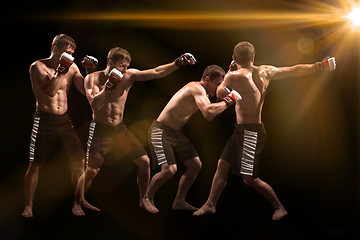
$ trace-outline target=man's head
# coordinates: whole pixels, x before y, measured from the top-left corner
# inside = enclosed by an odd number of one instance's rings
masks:
[[[131,61],[131,57],[128,51],[124,49],[119,47],[114,47],[116,48],[112,48],[108,53],[107,60],[107,64],[112,70],[112,68],[116,68],[118,70],[123,73],[125,73]]]
[[[242,65],[246,65],[254,62],[255,52],[254,46],[250,43],[245,41],[241,41],[243,42],[239,42],[234,48],[233,53],[233,58],[236,63],[242,66]]]
[[[76,48],[76,44],[73,38],[65,34],[59,34],[54,37],[51,47],[51,53],[54,55],[59,56],[64,52],[66,52],[71,55],[73,54]]]
[[[224,79],[225,75],[225,71],[220,67],[216,65],[208,65],[210,66],[206,67],[203,73],[201,80],[203,83],[203,85],[207,92],[210,96],[215,96],[217,87],[219,86]]]

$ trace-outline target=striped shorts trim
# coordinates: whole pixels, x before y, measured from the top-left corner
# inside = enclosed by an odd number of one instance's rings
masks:
[[[154,149],[154,152],[156,156],[158,166],[167,162],[166,157],[164,150],[162,139],[163,135],[163,129],[162,129],[155,127],[151,129],[151,143]]]
[[[91,145],[95,130],[96,124],[96,122],[91,122],[89,128],[89,132],[87,144],[86,157],[85,163],[87,166],[89,161],[90,149]]]
[[[36,141],[39,129],[40,123],[40,117],[34,117],[34,121],[31,135],[30,148],[29,161],[32,162],[34,161],[35,153],[35,149]]]
[[[243,148],[241,164],[240,173],[241,174],[253,176],[255,156],[256,152],[256,148],[258,140],[258,133],[256,132],[251,131],[247,130],[244,130],[244,137]]]

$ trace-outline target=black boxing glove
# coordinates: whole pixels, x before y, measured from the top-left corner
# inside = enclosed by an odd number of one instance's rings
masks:
[[[86,55],[81,63],[82,63],[82,65],[89,73],[94,72],[98,65],[98,60],[94,57],[87,55]]]
[[[175,64],[179,67],[180,67],[191,64],[192,65],[194,65],[196,62],[196,60],[194,56],[190,53],[186,53],[184,54],[183,54],[179,57],[176,59],[175,60]]]
[[[232,60],[229,67],[229,71],[236,71],[238,67],[237,66],[236,62],[233,60]]]

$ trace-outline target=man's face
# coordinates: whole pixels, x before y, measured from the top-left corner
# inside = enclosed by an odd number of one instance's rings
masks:
[[[69,44],[67,47],[59,48],[56,46],[55,47],[55,53],[60,56],[63,52],[65,52],[69,54],[69,55],[73,55],[75,50],[76,49],[72,48]]]
[[[125,74],[130,64],[131,63],[125,60],[122,61],[119,61],[114,64],[114,67],[118,70],[124,74]]]
[[[209,95],[211,96],[215,96],[216,94],[217,87],[223,82],[224,78],[223,77],[219,77],[217,78],[216,78],[212,80],[209,79],[208,90]]]

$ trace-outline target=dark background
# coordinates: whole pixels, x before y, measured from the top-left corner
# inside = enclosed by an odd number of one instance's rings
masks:
[[[186,2],[149,1],[145,3],[130,1],[109,2],[81,1],[51,4],[13,2],[3,8],[1,31],[2,62],[1,125],[0,206],[0,239],[37,239],[42,236],[51,239],[77,238],[162,239],[206,238],[239,239],[357,239],[359,223],[358,119],[359,107],[359,32],[353,45],[346,45],[345,52],[336,47],[343,44],[347,36],[342,36],[337,39],[327,39],[327,35],[342,27],[341,23],[316,26],[285,21],[198,21],[163,20],[159,21],[131,20],[76,20],[68,17],[79,12],[95,13],[110,11],[122,13],[139,11],[146,12],[167,12],[216,11],[220,13],[227,11],[302,11],[301,5],[309,8],[309,1],[299,1],[293,6],[290,1],[213,1]],[[189,81],[199,80],[205,67],[214,63],[227,70],[235,43],[243,40],[250,41],[256,48],[256,65],[267,64],[279,66],[316,62],[329,55],[337,58],[337,70],[330,73],[320,72],[304,77],[273,81],[270,85],[263,112],[263,121],[267,129],[268,141],[262,155],[260,177],[271,185],[289,213],[281,222],[271,222],[272,206],[255,191],[247,187],[238,177],[230,176],[228,184],[219,201],[216,214],[197,217],[188,212],[170,210],[184,166],[179,162],[179,171],[156,195],[155,202],[160,211],[159,215],[151,215],[139,208],[135,166],[130,159],[120,159],[118,163],[105,164],[87,195],[87,200],[102,209],[101,213],[86,212],[87,217],[77,218],[71,215],[73,197],[69,165],[61,143],[57,145],[41,172],[34,202],[34,219],[29,221],[21,218],[23,207],[23,179],[28,163],[28,150],[35,106],[28,71],[30,64],[39,59],[48,57],[53,36],[64,32],[76,40],[75,62],[85,74],[80,62],[85,54],[95,56],[99,61],[99,69],[105,69],[107,51],[118,45],[128,50],[132,56],[131,66],[141,70],[155,67],[172,61],[184,52],[192,52],[198,61],[196,65],[185,67],[164,78],[141,83],[135,83],[130,92],[126,106],[124,122],[148,150],[146,136],[149,125],[159,114],[172,95]],[[203,163],[203,167],[188,194],[187,201],[199,208],[207,199],[218,159],[227,140],[232,133],[235,117],[233,109],[229,108],[212,122],[208,122],[197,112],[184,128],[184,132],[195,145]],[[69,113],[85,146],[91,111],[85,97],[72,88],[69,94]],[[296,50],[296,44],[305,35],[316,42],[313,51],[303,55]],[[341,1],[320,1],[340,8]]]

